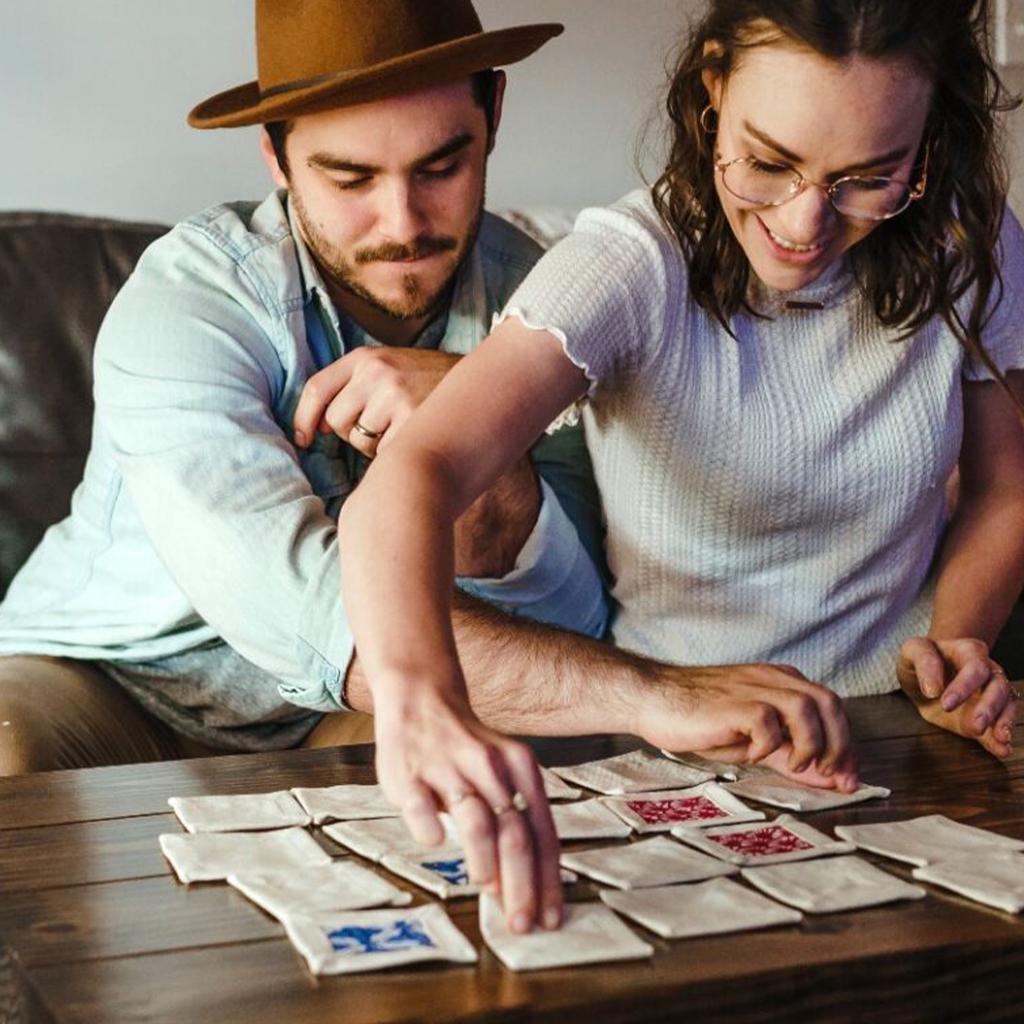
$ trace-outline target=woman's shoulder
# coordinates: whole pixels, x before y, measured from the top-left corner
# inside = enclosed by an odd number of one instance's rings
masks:
[[[586,231],[616,233],[642,241],[652,240],[660,244],[670,240],[670,235],[657,209],[650,190],[645,188],[637,188],[609,205],[586,207],[579,213],[574,226],[574,231]]]
[[[584,208],[577,217],[572,235],[592,248],[601,250],[622,269],[634,268],[653,283],[659,281],[662,288],[671,284],[673,292],[686,275],[684,260],[677,240],[662,219],[649,189],[640,188],[632,191],[607,206]]]

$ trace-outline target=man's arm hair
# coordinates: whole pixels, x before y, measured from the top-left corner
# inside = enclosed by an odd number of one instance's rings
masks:
[[[558,736],[635,732],[644,694],[658,687],[669,667],[591,638],[503,613],[477,599],[456,591],[453,609],[455,636],[473,710],[483,722],[504,732],[521,735]],[[374,703],[357,655],[351,663],[346,684],[346,700],[354,709],[372,713]]]

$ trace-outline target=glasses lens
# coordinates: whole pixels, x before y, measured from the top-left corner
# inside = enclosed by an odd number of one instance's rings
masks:
[[[846,215],[858,218],[876,220],[888,218],[904,210],[910,201],[911,190],[907,185],[889,178],[879,177],[852,177],[841,180],[832,191],[832,201],[837,210]]]
[[[722,171],[723,183],[730,193],[742,200],[757,205],[775,205],[784,202],[793,195],[794,185],[798,180],[791,168],[766,163],[752,159],[739,159],[727,164]]]

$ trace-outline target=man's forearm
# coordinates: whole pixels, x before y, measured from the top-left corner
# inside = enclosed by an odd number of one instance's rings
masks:
[[[537,521],[541,499],[539,483],[529,458],[524,457],[473,503],[455,523],[455,546],[456,572],[459,576],[481,578],[501,578],[513,569],[518,555]]]
[[[822,774],[811,771],[799,777],[812,786],[856,788],[855,765],[840,701],[833,693],[806,681],[791,669],[762,664],[694,667],[670,665],[585,637],[524,619],[509,617],[468,595],[455,594],[453,617],[457,647],[473,711],[484,723],[500,731],[521,736],[570,736],[606,733],[636,735],[655,746],[678,751],[702,751],[725,760],[759,759],[774,750],[772,768],[782,771],[819,756],[837,772]],[[373,713],[373,699],[356,657],[347,677],[346,700],[357,710]],[[748,731],[745,715],[761,723]],[[764,753],[751,754],[756,743]]]
[[[638,732],[637,723],[645,697],[659,685],[666,666],[589,638],[502,613],[478,600],[456,592],[453,613],[456,640],[474,711],[483,722],[504,732],[523,735],[585,735],[597,733]],[[350,667],[346,684],[346,701],[355,709],[373,713],[373,700],[356,656]]]

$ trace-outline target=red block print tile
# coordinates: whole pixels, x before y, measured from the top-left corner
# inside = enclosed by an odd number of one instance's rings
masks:
[[[648,824],[680,823],[698,820],[711,820],[730,816],[729,814],[704,795],[689,798],[662,800],[636,800],[627,802],[627,807],[639,816]]]
[[[708,836],[707,838],[737,853],[752,856],[763,856],[786,853],[813,848],[813,844],[806,841],[785,827],[777,825],[768,825],[747,830],[714,836]]]

